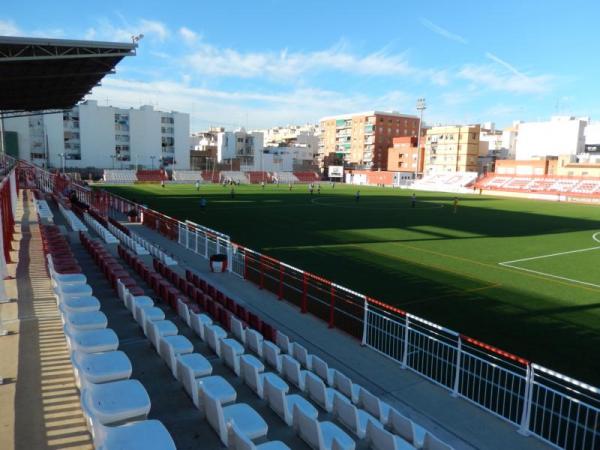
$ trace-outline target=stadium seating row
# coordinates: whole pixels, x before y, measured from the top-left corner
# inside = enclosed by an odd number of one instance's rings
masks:
[[[588,178],[572,178],[545,176],[522,176],[491,174],[477,182],[476,187],[481,189],[530,192],[554,194],[593,195],[600,193],[600,179]]]
[[[477,172],[454,172],[449,173],[426,175],[421,179],[416,181],[412,184],[412,188],[420,190],[430,191],[453,192],[466,192],[468,187],[476,181],[478,176]]]
[[[58,202],[59,210],[71,228],[75,231],[87,231],[87,228],[75,213],[70,209],[65,208],[59,200]]]
[[[159,169],[155,170],[138,170],[136,173],[136,177],[138,182],[156,182],[167,181],[168,177],[166,173],[163,169]]]
[[[97,298],[92,296],[92,290],[77,263],[65,238],[59,233],[58,228],[41,225],[40,229],[47,263],[47,269],[52,281],[53,289],[64,327],[64,332],[71,357],[76,384],[79,389],[82,409],[97,449],[109,450],[122,448],[137,449],[174,449],[175,445],[167,430],[158,420],[146,420],[150,407],[150,400],[143,386],[139,381],[130,379],[132,371],[131,363],[123,352],[118,351],[118,338],[113,330],[107,328],[107,318],[100,310],[100,303]]]
[[[222,182],[231,182],[236,183],[247,184],[251,182],[244,172],[238,171],[221,171],[220,174]]]
[[[106,243],[110,244],[117,243],[118,241],[114,234],[109,231],[106,227],[94,218],[92,216],[88,211],[83,213],[84,220],[88,226],[96,232],[104,241]]]
[[[105,183],[110,184],[131,184],[137,181],[136,172],[135,170],[117,170],[105,169],[103,175],[103,179]]]
[[[288,426],[295,426],[302,438],[315,448],[330,448],[331,441],[337,436],[339,448],[354,448],[354,441],[334,423],[316,421],[318,414],[311,400],[328,412],[332,412],[337,421],[361,439],[367,438],[368,421],[382,424],[371,428],[369,438],[372,442],[372,448],[401,448],[407,436],[412,443],[424,448],[449,448],[396,411],[390,408],[366,390],[353,383],[340,372],[329,368],[321,358],[308,354],[307,350],[270,326],[191,272],[186,270],[186,279],[154,259],[154,269],[158,272],[151,272],[134,256],[121,247],[119,254],[134,267],[143,278],[148,280],[162,300],[177,310],[178,314],[232,371],[238,376],[262,399],[267,400]],[[220,423],[218,406],[211,402],[210,396],[216,396],[221,405],[235,397],[235,392],[226,381],[209,377],[213,370],[204,357],[195,353],[182,353],[175,349],[162,352],[171,356],[166,361],[173,373],[183,384],[196,406],[206,412],[209,422],[226,445],[230,438]],[[143,324],[143,311],[137,314],[159,351],[164,334],[174,332],[173,328],[157,330],[149,323]],[[286,395],[290,388],[280,375],[300,389],[307,397]],[[254,419],[256,429],[264,430],[262,418],[247,411]],[[278,373],[265,373],[265,363],[276,369]],[[390,424],[387,431],[381,421]],[[402,440],[393,433],[402,433]],[[180,348],[189,349],[189,344]],[[241,434],[252,434],[247,430]]]

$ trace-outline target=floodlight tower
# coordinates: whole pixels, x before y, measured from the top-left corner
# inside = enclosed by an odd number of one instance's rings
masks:
[[[415,172],[415,179],[419,178],[418,177],[420,162],[420,158],[421,154],[420,150],[421,146],[421,133],[423,116],[423,112],[426,108],[426,102],[425,98],[417,98],[416,108],[419,113],[419,121],[417,141],[417,166]]]

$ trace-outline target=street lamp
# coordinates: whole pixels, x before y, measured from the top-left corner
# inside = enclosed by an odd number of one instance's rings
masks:
[[[112,161],[112,168],[114,171],[115,167],[115,163],[116,155],[110,155],[110,157]]]
[[[421,151],[420,153],[421,143],[421,133],[423,116],[423,112],[426,108],[426,102],[425,98],[417,98],[416,108],[418,112],[419,110],[420,115],[418,128],[417,145],[417,166],[415,172],[415,179],[417,179],[419,170]]]
[[[154,166],[154,161],[156,158],[156,156],[150,156],[151,162],[151,167],[153,170]]]

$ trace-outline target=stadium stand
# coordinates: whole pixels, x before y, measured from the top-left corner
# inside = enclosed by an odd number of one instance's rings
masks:
[[[320,180],[320,178],[318,174],[314,172],[294,172],[293,175],[297,178],[298,182],[303,183],[309,183],[316,182]]]
[[[110,184],[129,184],[133,183],[137,181],[136,171],[132,170],[121,170],[105,169],[103,175],[103,179],[105,183]]]
[[[137,180],[139,182],[155,182],[168,181],[168,177],[165,171],[161,169],[156,170],[138,170],[136,174]]]
[[[490,190],[546,194],[561,194],[577,196],[595,196],[600,190],[600,179],[594,178],[576,178],[549,176],[515,176],[490,174],[476,182],[476,188]]]
[[[174,182],[183,183],[194,183],[197,181],[203,181],[202,172],[198,171],[186,170],[177,170],[173,172],[172,178]]]
[[[201,174],[203,180],[207,182],[218,183],[220,182],[221,176],[219,171],[202,171]]]
[[[114,449],[118,446],[138,449],[140,445],[154,448],[175,449],[173,439],[163,424],[157,420],[146,420],[152,404],[147,391],[138,380],[131,379],[132,365],[126,354],[118,350],[119,340],[115,332],[107,326],[107,316],[100,310],[101,302],[92,293],[92,289],[78,264],[65,237],[60,232],[58,227],[41,225],[40,229],[47,261],[47,269],[51,279],[57,306],[64,324],[63,328],[72,362],[72,367],[81,399],[81,406],[96,448]],[[99,263],[108,265],[111,257],[99,252]],[[134,282],[128,284],[134,293],[136,287]]]
[[[295,183],[299,182],[299,179],[295,176],[293,172],[273,172],[272,177],[275,181],[280,183],[283,184]]]
[[[249,181],[249,183],[255,184],[260,183],[264,181],[266,183],[271,183],[272,179],[269,173],[268,172],[254,171],[249,171],[245,172],[246,176]]]
[[[415,181],[412,185],[412,188],[420,190],[430,191],[453,192],[469,192],[468,186],[477,180],[478,174],[475,172],[452,172],[454,173],[428,175],[419,180]]]
[[[221,180],[229,182],[239,183],[242,184],[246,184],[251,183],[247,176],[243,172],[239,171],[221,171]]]

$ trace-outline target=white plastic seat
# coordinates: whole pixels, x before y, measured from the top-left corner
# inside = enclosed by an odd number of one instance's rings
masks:
[[[161,336],[159,339],[159,345],[158,352],[172,372],[174,377],[176,377],[177,371],[176,359],[178,355],[190,354],[194,350],[193,345],[189,339],[182,335],[173,335],[169,336]]]
[[[231,331],[234,337],[245,345],[246,340],[245,335],[245,329],[243,323],[233,315],[231,316],[230,325]]]
[[[281,373],[282,366],[280,352],[280,348],[276,345],[269,341],[265,340],[263,341],[262,350],[263,360],[272,367],[279,373]]]
[[[266,435],[268,431],[268,427],[266,423],[258,413],[247,404],[241,403],[231,405],[223,407],[219,400],[207,392],[205,392],[206,414],[207,419],[212,428],[216,431],[224,445],[228,446],[229,437],[228,426],[232,423],[236,425],[239,433],[250,439],[256,439]]]
[[[292,450],[286,445],[280,441],[271,441],[256,445],[232,422],[231,427],[231,438],[233,441],[233,449],[238,450]]]
[[[73,298],[77,298],[82,297],[91,296],[93,292],[91,287],[87,284],[64,284],[66,285],[61,285],[54,288],[54,292],[59,299],[59,303],[66,299]]]
[[[391,431],[416,447],[421,448],[427,432],[424,428],[420,427],[399,412],[393,408],[389,409],[388,424],[390,431]]]
[[[207,377],[197,378],[192,386],[192,399],[195,405],[203,415],[205,412],[205,404],[204,400],[206,393],[209,393],[212,397],[217,399],[223,405],[235,402],[237,398],[237,392],[227,380],[221,376],[216,375],[208,376]]]
[[[65,326],[64,330],[68,346],[71,351],[78,351],[86,353],[95,353],[113,351],[118,349],[119,341],[117,335],[113,330],[108,328],[95,330],[76,331],[72,330]]]
[[[367,426],[371,421],[378,427],[383,428],[383,425],[375,418],[366,412],[358,409],[351,403],[351,401],[342,395],[336,394],[333,401],[333,413],[337,420],[361,439],[365,437],[367,430]]]
[[[256,358],[252,355],[247,354],[240,357],[240,369],[243,381],[262,399],[264,399],[264,380],[269,379],[272,384],[282,389],[289,389],[288,385],[278,376],[273,373],[264,373],[264,365]]]
[[[428,431],[425,435],[423,442],[422,450],[453,450],[453,447],[440,440],[430,433]]]
[[[318,419],[318,411],[312,404],[303,397],[297,394],[285,395],[289,391],[289,387],[283,389],[283,386],[272,383],[271,378],[264,379],[264,389],[265,397],[271,409],[283,419],[288,426],[292,426],[293,422],[294,405],[303,410],[306,415],[314,419]]]
[[[350,399],[355,405],[358,401],[359,392],[362,387],[357,384],[353,384],[351,380],[341,372],[333,368],[333,383],[332,387],[334,388]]]
[[[67,274],[63,274],[56,272],[51,268],[51,275],[53,280],[58,284],[86,284],[87,280],[86,276],[82,273]]]
[[[81,297],[77,298],[67,299],[63,301],[59,304],[59,308],[60,312],[64,314],[71,312],[83,312],[96,311],[100,310],[100,302],[96,297],[92,296],[85,297]]]
[[[379,426],[378,426],[373,422],[369,421],[367,424],[366,435],[371,449],[376,450],[411,450],[416,448],[407,442]]]
[[[341,429],[331,422],[320,422],[309,416],[295,404],[293,416],[293,426],[295,431],[301,439],[308,443],[311,448],[321,450],[330,450],[334,449],[333,442],[335,439],[336,443],[335,449],[343,450],[355,450],[355,441]]]
[[[132,368],[131,362],[125,353],[121,351],[115,351],[100,353],[85,353],[76,351],[72,353],[71,360],[73,365],[77,387],[81,388],[83,382],[95,383],[96,384],[109,382],[131,378]]]
[[[209,347],[212,349],[215,354],[220,357],[220,340],[226,338],[227,334],[226,331],[217,325],[205,325],[205,329],[204,334]]]
[[[185,389],[192,399],[197,395],[197,378],[204,377],[211,375],[213,368],[209,361],[203,356],[197,353],[190,353],[188,354],[178,355],[176,364],[177,366],[177,379],[183,384]]]
[[[120,449],[133,450],[176,450],[175,444],[171,436],[163,424],[157,420],[145,420],[114,427],[106,426],[96,422],[93,426],[94,447],[98,450],[116,450]]]
[[[276,335],[276,345],[280,348],[282,353],[289,354],[291,354],[291,345],[290,340],[288,336],[277,330]]]
[[[124,303],[125,301],[125,299],[126,293],[130,292],[128,290],[120,279],[117,279],[117,290],[118,296]]]
[[[358,406],[366,411],[380,421],[383,425],[387,425],[389,416],[390,406],[383,402],[377,397],[362,387],[359,392],[359,398],[357,403],[357,407]]]
[[[204,332],[205,325],[209,325],[212,324],[212,319],[208,315],[204,314],[200,314],[190,313],[190,325],[192,328],[201,339],[202,341],[206,341],[205,337]]]
[[[143,308],[150,307],[154,306],[154,301],[150,297],[146,296],[141,296],[131,297],[130,295],[131,301],[131,309],[134,319],[139,322],[141,315],[141,309]]]
[[[312,372],[307,372],[306,377],[305,384],[308,397],[314,401],[328,412],[333,411],[333,403],[336,392],[334,389],[326,387],[323,381]]]
[[[332,386],[334,373],[333,369],[330,369],[325,361],[317,356],[312,355],[312,371],[316,374],[326,383],[330,386]]]
[[[283,377],[299,388],[301,391],[305,391],[305,382],[307,371],[300,369],[300,364],[295,359],[288,355],[282,355],[282,373]]]
[[[160,320],[162,321],[147,322],[147,327],[148,337],[154,347],[158,350],[159,340],[160,337],[178,335],[178,330],[175,324],[168,320]]]
[[[263,336],[258,331],[251,329],[247,329],[245,333],[245,340],[246,338],[245,344],[248,349],[262,358],[262,348]]]
[[[304,368],[308,370],[312,370],[312,355],[309,354],[306,348],[299,344],[295,342],[292,345],[293,356]]]
[[[177,313],[188,326],[191,326],[190,315],[190,313],[187,304],[181,298],[177,298]]]
[[[139,324],[140,322],[145,336],[148,336],[149,323],[161,321],[165,319],[165,315],[163,310],[157,307],[151,306],[153,307],[144,307],[140,308],[139,313]]]
[[[69,312],[63,315],[64,322],[70,329],[82,331],[83,330],[90,330],[106,328],[108,323],[106,315],[100,311],[91,311],[87,312]]]
[[[135,419],[146,419],[151,407],[150,399],[147,392],[141,383],[137,380],[128,379],[102,384],[96,384],[88,383],[84,385],[81,394],[81,401],[82,409],[92,427],[94,423],[98,422],[105,425]]]
[[[244,351],[244,347],[235,340],[233,339],[223,339],[220,344],[221,353],[221,357],[225,364],[227,366],[234,371],[237,376],[240,376],[240,355],[242,355]]]

